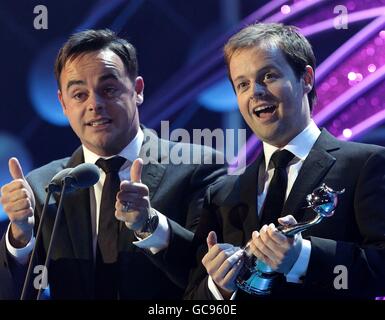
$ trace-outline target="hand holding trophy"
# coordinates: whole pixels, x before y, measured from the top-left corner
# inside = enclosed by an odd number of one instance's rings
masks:
[[[240,271],[236,281],[239,288],[250,294],[261,295],[266,295],[270,294],[274,279],[277,274],[271,267],[256,258],[251,252],[249,246],[250,242],[249,241],[243,249],[244,259],[244,265]],[[339,191],[335,191],[323,183],[321,186],[315,189],[312,193],[307,195],[306,199],[308,203],[308,208],[312,208],[317,214],[314,219],[293,225],[287,226],[279,226],[278,230],[288,237],[293,237],[297,234],[302,232],[321,222],[326,217],[330,217],[333,215],[338,203],[338,195],[343,193],[345,189]]]

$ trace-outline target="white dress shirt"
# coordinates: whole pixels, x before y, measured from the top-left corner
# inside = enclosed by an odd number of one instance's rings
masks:
[[[279,150],[285,149],[293,153],[295,157],[289,163],[287,169],[288,177],[288,181],[285,199],[288,197],[300,170],[303,164],[320,134],[320,131],[312,119],[310,124],[284,147]],[[264,142],[263,147],[265,160],[261,165],[258,178],[258,192],[257,196],[258,200],[258,206],[257,210],[259,216],[261,213],[270,182],[274,174],[274,167],[270,163],[270,159],[274,152],[280,149],[276,147]],[[306,274],[310,257],[311,249],[311,241],[303,239],[302,242],[302,248],[299,256],[289,273],[285,275],[287,282],[300,283],[302,282],[300,278]],[[208,287],[215,298],[219,300],[223,300],[222,296],[218,290],[213,280],[209,276],[208,283]],[[231,299],[235,297],[234,293]]]
[[[139,240],[132,243],[136,245],[136,246],[150,250],[154,254],[168,246],[170,234],[167,218],[162,214],[158,212],[159,220],[159,224],[153,234],[144,239],[136,238]],[[102,169],[100,169],[100,179],[90,190],[90,202],[91,214],[92,232],[93,246],[94,254],[96,251],[98,229],[102,191],[106,175]],[[119,176],[121,181],[126,180],[130,180],[130,171],[131,165],[135,159],[139,157],[140,151],[144,137],[143,131],[139,128],[138,132],[134,138],[118,155],[127,159],[119,171]],[[35,243],[35,237],[33,236],[25,248],[14,248],[9,241],[9,223],[6,236],[6,247],[11,256],[13,256],[18,263],[24,264],[28,262],[29,255],[33,248]],[[112,157],[102,157],[92,152],[83,145],[84,161],[86,163],[91,163],[95,164],[98,159],[101,158],[107,159]]]

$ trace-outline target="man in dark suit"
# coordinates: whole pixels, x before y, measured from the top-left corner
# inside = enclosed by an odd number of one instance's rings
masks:
[[[186,273],[182,265],[190,260],[183,249],[189,246],[199,219],[203,196],[208,185],[224,173],[223,165],[215,164],[218,154],[209,148],[166,141],[158,138],[152,131],[140,126],[137,107],[143,102],[144,81],[138,74],[138,70],[135,47],[109,30],[88,30],[73,35],[60,50],[55,65],[55,73],[58,84],[58,97],[72,128],[83,144],[68,158],[57,160],[33,171],[25,179],[21,166],[16,158],[9,159],[9,168],[13,181],[1,188],[1,202],[11,222],[0,244],[0,262],[3,278],[8,279],[7,286],[13,283],[14,290],[7,290],[9,298],[19,296],[24,279],[27,263],[34,244],[36,231],[46,196],[45,188],[55,174],[66,168],[72,168],[84,162],[97,164],[100,168],[100,180],[93,187],[68,194],[64,199],[63,212],[55,242],[48,273],[52,299],[169,299],[181,297],[186,283]],[[59,197],[55,194],[49,205],[42,229],[43,243],[37,244],[39,264],[43,264],[51,235]],[[172,151],[175,147],[193,160],[186,164],[175,164]],[[28,297],[33,297],[37,290],[32,290]]]
[[[245,299],[253,297],[237,288],[236,281],[245,260],[241,249],[250,239],[250,250],[255,257],[269,266],[280,275],[275,280],[270,298],[344,298],[353,297],[372,298],[385,292],[385,149],[378,146],[338,141],[325,130],[319,130],[311,118],[311,110],[315,100],[314,79],[315,59],[310,45],[296,28],[279,24],[255,24],[245,28],[229,39],[224,50],[229,76],[236,94],[241,114],[251,129],[263,142],[263,153],[240,176],[232,175],[220,180],[208,189],[205,204],[206,213],[202,214],[200,224],[195,235],[195,240],[198,245],[198,257],[186,295],[190,299]],[[290,239],[277,230],[277,225],[289,225],[314,218],[315,212],[307,207],[306,196],[323,183],[336,190],[345,189],[345,193],[340,196],[338,206],[333,216],[325,219],[319,224]]]

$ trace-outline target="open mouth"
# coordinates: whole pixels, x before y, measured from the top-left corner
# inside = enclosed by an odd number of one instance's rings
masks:
[[[260,106],[254,108],[253,111],[254,114],[259,118],[263,117],[265,115],[271,114],[277,109],[277,105],[271,104],[268,104]]]
[[[104,119],[93,120],[89,122],[86,123],[87,126],[97,127],[112,123],[112,120],[110,119],[102,118]]]

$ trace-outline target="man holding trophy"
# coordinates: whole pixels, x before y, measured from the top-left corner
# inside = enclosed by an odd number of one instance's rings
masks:
[[[240,112],[251,129],[263,142],[263,153],[246,170],[242,175],[231,175],[219,181],[208,190],[205,201],[206,210],[195,236],[198,247],[197,264],[192,271],[186,297],[190,299],[239,299],[251,297],[290,298],[371,298],[385,294],[385,149],[378,146],[339,141],[324,129],[320,130],[310,116],[316,97],[314,85],[315,56],[309,43],[294,27],[271,23],[267,24],[258,23],[244,28],[228,40],[224,50],[229,77],[237,97]]]

